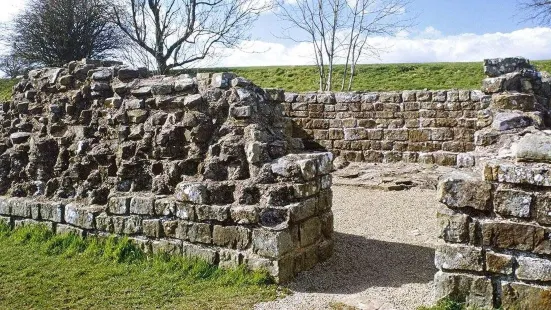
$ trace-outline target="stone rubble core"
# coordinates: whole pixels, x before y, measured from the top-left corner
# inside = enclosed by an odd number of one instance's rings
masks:
[[[39,223],[45,224],[57,233],[71,232],[82,236],[114,234],[128,236],[146,252],[166,252],[204,260],[222,267],[234,267],[242,264],[254,269],[266,269],[279,282],[289,281],[300,271],[309,269],[330,257],[333,250],[333,226],[331,176],[333,155],[326,152],[304,152],[301,140],[290,137],[290,121],[283,117],[282,107],[276,100],[283,95],[283,91],[262,89],[232,73],[200,74],[195,79],[187,75],[147,77],[147,71],[116,63],[85,60],[68,63],[65,67],[34,70],[14,87],[13,101],[1,103],[0,122],[0,220],[14,227]]]
[[[519,58],[485,60],[485,72],[489,77],[483,81],[484,92],[492,93],[490,114],[494,116],[492,126],[477,132],[477,138],[480,142],[476,157],[477,167],[470,171],[457,172],[442,179],[438,187],[438,196],[443,205],[437,214],[440,237],[446,243],[436,249],[435,264],[439,270],[435,276],[436,298],[449,298],[466,303],[470,306],[485,308],[540,310],[551,309],[551,133],[548,129],[548,94],[545,75],[533,70],[526,59]]]

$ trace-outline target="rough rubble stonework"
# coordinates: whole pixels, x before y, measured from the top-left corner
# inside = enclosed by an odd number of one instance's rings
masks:
[[[288,122],[283,116],[281,105],[275,101],[283,92],[260,89],[248,81],[228,73],[210,75],[166,77],[162,76],[147,77],[147,71],[124,66],[119,63],[84,60],[63,67],[34,70],[14,87],[13,101],[2,103],[0,134],[0,220],[14,226],[43,223],[59,233],[72,232],[81,235],[115,234],[128,236],[147,252],[165,252],[203,259],[226,268],[243,264],[253,269],[265,268],[281,283],[331,256],[333,245],[332,236],[331,187],[332,153],[303,153],[301,140],[290,138]]]
[[[550,160],[551,133],[548,122],[549,101],[550,95],[547,79],[533,69],[525,58],[485,60],[485,73],[490,76],[483,83],[486,93],[493,95],[487,114],[492,118],[492,126],[482,129],[476,133],[476,150],[471,154],[478,164],[474,170],[450,175],[441,180],[438,190],[438,196],[443,205],[437,216],[440,234],[445,243],[436,250],[435,263],[439,270],[435,277],[436,298],[452,298],[473,307],[525,310],[551,309],[551,172]]]

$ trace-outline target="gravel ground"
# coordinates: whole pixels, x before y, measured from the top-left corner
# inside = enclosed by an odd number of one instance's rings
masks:
[[[438,205],[435,192],[430,190],[413,189],[399,192],[388,192],[349,186],[333,186],[334,195],[333,204],[335,235],[335,252],[331,259],[309,271],[301,273],[289,287],[294,293],[285,298],[272,302],[258,304],[255,309],[331,309],[330,305],[334,303],[342,303],[362,309],[407,310],[433,303],[432,280],[436,270],[433,263],[434,247],[438,244],[435,215]]]

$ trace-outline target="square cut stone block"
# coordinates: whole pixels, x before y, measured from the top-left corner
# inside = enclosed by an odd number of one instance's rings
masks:
[[[451,175],[438,184],[438,194],[440,202],[441,202],[452,208],[471,208],[483,211],[488,211],[492,208],[491,201],[491,196],[492,186],[490,182],[482,181],[462,175]]]
[[[529,193],[523,191],[513,190],[500,189],[495,192],[494,197],[494,207],[496,212],[504,216],[509,216],[523,218],[529,218],[531,214],[532,195]]]
[[[487,309],[493,309],[493,289],[491,280],[489,278],[482,276],[476,276],[465,274],[456,274],[439,271],[436,274],[434,279],[435,283],[435,298],[438,300],[445,298],[460,302],[465,303],[467,307],[473,307]]]
[[[293,250],[294,244],[289,229],[282,230],[276,231],[265,229],[259,228],[261,229],[254,229],[252,235],[253,251],[259,255],[271,258],[280,258],[285,254]]]
[[[518,264],[518,268],[516,270],[516,274],[517,278],[522,280],[541,281],[548,282],[546,281],[551,281],[551,260],[547,259],[527,257],[520,256],[516,258]]]
[[[551,309],[551,287],[532,285],[521,283],[503,281],[501,284],[501,309],[508,310],[546,310]]]
[[[513,267],[514,259],[512,255],[502,254],[487,250],[485,254],[486,258],[486,268],[489,272],[507,275],[511,275],[513,272]]]
[[[438,269],[453,270],[482,271],[484,270],[483,262],[483,256],[482,249],[471,246],[459,245],[442,245],[437,248],[435,256],[435,264]]]

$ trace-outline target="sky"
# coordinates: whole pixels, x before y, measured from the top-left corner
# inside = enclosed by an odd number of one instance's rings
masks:
[[[531,21],[526,21],[524,16],[519,14],[518,0],[413,0],[405,13],[409,16],[417,16],[414,26],[392,37],[376,37],[371,39],[369,43],[381,47],[382,51],[378,57],[364,57],[361,63],[391,63],[481,61],[485,58],[516,56],[523,56],[533,60],[544,59],[551,59],[551,28],[539,26]],[[306,43],[299,43],[281,38],[281,34],[288,25],[283,22],[271,11],[261,15],[252,29],[249,40],[241,44],[240,48],[224,50],[220,58],[209,65],[217,66],[304,65],[314,63],[311,54],[312,47]],[[24,5],[24,0],[0,0],[0,22],[8,22]]]

